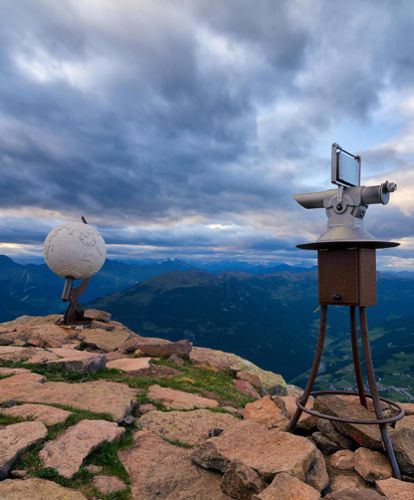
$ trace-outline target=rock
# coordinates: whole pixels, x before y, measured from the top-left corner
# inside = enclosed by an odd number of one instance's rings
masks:
[[[306,481],[309,485],[313,487],[319,491],[325,490],[329,484],[329,478],[326,467],[325,459],[321,452],[317,449],[315,452],[314,458],[308,471],[306,477]]]
[[[149,431],[140,431],[134,434],[134,447],[119,452],[119,457],[130,476],[131,480],[132,497],[141,500],[153,500],[157,498],[165,500],[204,500],[208,499],[223,500],[230,498],[220,490],[221,476],[198,467],[191,463],[190,456],[191,450],[168,443]]]
[[[249,382],[244,380],[234,379],[233,382],[237,390],[255,399],[259,399],[260,397],[259,393],[256,390]]]
[[[123,371],[127,373],[133,373],[144,369],[148,369],[150,367],[150,363],[151,358],[123,358],[115,360],[106,363],[106,368],[113,369],[117,369]]]
[[[24,404],[20,405],[17,405],[10,408],[0,409],[1,414],[18,417],[24,419],[29,418],[43,422],[44,425],[50,426],[65,422],[72,412],[46,405],[36,404]]]
[[[272,399],[278,404],[284,405],[285,411],[289,419],[293,416],[296,411],[297,407],[296,402],[296,398],[289,396],[273,396]],[[316,418],[310,415],[303,412],[297,424],[297,428],[302,429],[309,431],[313,430],[316,426]],[[313,409],[314,398],[310,397],[306,405],[306,408]]]
[[[84,318],[87,319],[105,322],[109,322],[111,319],[112,315],[108,312],[95,309],[86,309],[84,312]]]
[[[148,391],[148,398],[154,401],[162,403],[167,409],[173,409],[190,410],[196,408],[213,408],[220,405],[217,401],[194,394],[181,391],[169,388],[165,388],[158,385],[152,385]]]
[[[247,371],[241,370],[236,373],[236,377],[237,379],[246,381],[256,388],[259,389],[261,388],[261,382],[260,378],[256,375]]]
[[[414,415],[414,403],[399,403],[402,408],[404,409],[405,413],[406,416],[410,416]],[[398,422],[402,422],[398,420],[397,424],[398,426]]]
[[[330,455],[342,449],[337,443],[333,441],[328,437],[321,433],[322,432],[317,431],[312,434],[312,439],[315,443],[318,448],[326,455]]]
[[[0,480],[5,479],[20,455],[22,453],[33,444],[36,443],[46,437],[47,433],[47,429],[42,422],[22,422],[20,423],[12,424],[0,429]]]
[[[18,341],[22,342],[26,345],[38,347],[59,347],[73,341],[76,337],[76,332],[72,330],[53,323],[48,319],[60,317],[55,315],[54,316],[33,318],[27,317],[27,322],[17,320],[16,321],[0,325],[0,344],[3,345],[13,344]]]
[[[50,352],[40,348],[28,347],[22,347],[9,345],[7,346],[0,346],[0,361],[26,362],[29,363],[43,363],[47,361],[58,359],[58,356]]]
[[[369,403],[368,409],[360,405],[358,397],[343,396],[335,395],[327,395],[317,397],[314,404],[314,408],[318,411],[329,415],[340,416],[345,416],[356,419],[376,418],[372,405]],[[333,422],[334,427],[342,433],[345,434],[360,446],[372,449],[382,450],[382,442],[380,432],[378,426],[374,425],[368,425],[338,422]]]
[[[227,405],[222,407],[226,412],[231,414],[237,417],[241,418],[242,416],[242,409],[233,407],[234,406],[232,406]]]
[[[266,481],[271,481],[275,474],[286,471],[304,481],[315,457],[316,448],[310,441],[303,437],[280,431],[267,429],[267,427],[252,420],[243,420],[225,430],[220,436],[209,439],[195,449],[192,455],[193,461],[202,467],[217,470],[224,473],[230,462],[238,461],[255,470]]]
[[[48,441],[40,452],[39,456],[45,467],[50,467],[55,468],[60,475],[67,478],[71,478],[80,468],[85,458],[93,451],[104,442],[112,442],[119,439],[125,431],[115,423],[104,420],[89,420],[85,419],[70,427],[66,431],[53,441]]]
[[[269,486],[258,495],[253,496],[253,500],[320,500],[320,495],[318,491],[296,478],[287,473],[284,472],[277,475]]]
[[[50,350],[59,357],[59,359],[47,361],[47,365],[51,365],[60,366],[67,369],[79,372],[93,372],[105,367],[106,360],[105,356],[91,352],[78,350],[71,348],[58,348]]]
[[[329,500],[385,500],[385,497],[380,495],[375,491],[366,489],[362,490],[354,489],[350,488],[336,492],[330,493],[323,498]]]
[[[109,495],[116,492],[127,488],[127,485],[121,481],[118,477],[114,476],[98,475],[93,478],[92,483],[99,492],[105,495]]]
[[[175,354],[172,354],[168,359],[168,361],[175,364],[180,366],[184,364],[185,363],[183,359],[179,356]]]
[[[269,371],[263,370],[249,361],[242,358],[232,353],[227,353],[222,351],[201,347],[193,347],[190,355],[190,359],[194,364],[205,365],[221,370],[229,370],[235,373],[241,371],[245,371],[256,375],[260,380],[263,393],[273,395],[273,394],[286,395],[287,389],[286,383],[282,376]]]
[[[0,403],[5,403],[10,400],[15,401],[54,404],[62,404],[99,413],[108,413],[117,421],[121,421],[125,416],[130,413],[136,401],[136,396],[140,393],[140,389],[133,389],[124,384],[101,380],[80,383],[50,382],[43,383],[45,379],[38,374],[30,373],[20,373],[4,379],[0,379]]]
[[[331,475],[330,488],[331,492],[339,492],[350,489],[355,490],[363,491],[364,492],[371,489],[368,483],[363,480],[356,472],[346,472],[336,473]]]
[[[266,487],[266,483],[261,479],[257,472],[243,464],[238,462],[231,462],[224,473],[221,483],[221,488],[228,496],[241,500],[250,500],[253,494],[261,492]]]
[[[138,342],[138,348],[144,355],[154,357],[168,357],[175,354],[175,355],[188,360],[190,353],[192,349],[192,343],[186,339],[174,342],[166,343],[157,343],[153,341],[147,342],[146,343],[146,339],[141,337]]]
[[[165,412],[156,410],[145,414],[137,421],[140,429],[152,431],[161,437],[165,437],[171,440],[178,440],[186,443],[190,445],[195,445],[201,443],[207,439],[210,430],[214,428],[225,429],[240,421],[230,414],[213,412],[205,409],[200,409],[191,411],[175,411]]]
[[[414,497],[414,483],[407,482],[398,480],[394,478],[388,478],[390,479],[378,480],[376,483],[377,490],[384,495],[390,500],[412,500]]]
[[[353,440],[349,437],[339,432],[329,420],[318,418],[320,419],[316,419],[316,424],[319,431],[328,438],[339,446],[339,449],[355,449],[355,444]]]
[[[30,478],[25,480],[15,479],[8,479],[0,482],[0,498],[7,500],[21,500],[25,499],[36,500],[86,500],[86,498],[81,492],[61,486],[55,482],[37,478]]]
[[[245,419],[253,420],[256,422],[263,424],[269,429],[276,428],[284,430],[288,424],[288,420],[284,405],[279,403],[279,405],[268,396],[264,396],[264,397],[254,402],[247,404],[241,413]]]
[[[354,469],[355,457],[355,452],[348,450],[339,450],[330,457],[329,464],[334,468],[340,470],[347,471],[351,471]]]
[[[16,368],[0,367],[0,376],[4,376],[17,374],[24,373],[30,373],[30,370],[23,368]]]
[[[406,427],[400,427],[399,429],[392,433],[392,440],[397,460],[401,470],[405,474],[410,475],[414,475],[414,430],[410,428]]]
[[[88,465],[87,465],[83,468],[85,469],[92,474],[99,474],[103,471],[103,467],[92,464]]]
[[[287,384],[287,396],[293,397],[296,399],[301,396],[304,392],[304,390],[302,388],[295,385],[289,384]]]
[[[10,477],[14,479],[25,479],[28,477],[28,473],[26,470],[22,469],[15,469],[10,472]]]
[[[111,331],[100,329],[84,329],[78,334],[78,338],[87,346],[94,349],[98,349],[105,352],[109,352],[117,350],[122,351],[128,346],[129,341],[135,341],[135,335],[129,330],[124,327],[118,327]]]
[[[358,448],[355,453],[355,469],[366,481],[374,483],[377,480],[392,478],[392,471],[388,459],[382,453],[364,448]]]
[[[139,406],[139,412],[142,416],[143,415],[149,412],[154,411],[157,409],[156,406],[151,403],[144,403]]]

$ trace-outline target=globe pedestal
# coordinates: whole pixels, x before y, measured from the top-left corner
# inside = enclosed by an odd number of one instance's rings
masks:
[[[62,295],[62,301],[69,301],[70,303],[64,315],[63,324],[70,324],[83,322],[84,318],[84,310],[81,306],[78,301],[80,296],[86,289],[89,283],[90,279],[83,280],[78,288],[73,288],[73,278],[66,278],[64,288]]]

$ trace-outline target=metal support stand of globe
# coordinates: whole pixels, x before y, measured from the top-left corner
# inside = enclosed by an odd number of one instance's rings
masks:
[[[328,230],[314,243],[298,245],[298,248],[318,251],[318,277],[319,299],[321,312],[319,337],[311,370],[304,392],[296,401],[297,408],[286,429],[293,432],[302,413],[305,412],[315,417],[337,422],[379,426],[383,444],[391,465],[394,477],[401,480],[401,474],[387,427],[388,424],[395,425],[396,421],[404,417],[404,411],[400,405],[379,396],[369,340],[366,307],[376,305],[376,249],[398,246],[397,242],[378,241],[363,228],[363,219],[369,204],[379,203],[388,204],[390,193],[396,190],[396,185],[387,181],[379,186],[359,186],[359,172],[356,183],[341,179],[341,154],[355,159],[355,169],[360,168],[360,158],[350,154],[334,143],[332,151],[332,182],[339,185],[339,188],[323,192],[295,195],[296,201],[306,208],[325,208],[328,218]],[[312,391],[320,365],[326,333],[328,305],[349,306],[351,342],[357,392],[341,391]],[[310,396],[329,395],[335,394],[358,396],[361,406],[368,408],[367,399],[371,399],[376,418],[356,419],[322,413],[305,407]],[[362,375],[358,345],[358,338],[356,312],[358,306],[361,336],[369,393],[365,392]],[[381,401],[391,406],[395,414],[388,417],[384,416]]]

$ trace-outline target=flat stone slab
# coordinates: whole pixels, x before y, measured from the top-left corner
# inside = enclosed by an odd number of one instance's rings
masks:
[[[197,395],[169,388],[165,388],[158,385],[154,385],[150,387],[147,395],[149,399],[162,403],[166,408],[171,409],[191,410],[197,408],[213,408],[219,406],[219,403],[215,400]]]
[[[0,430],[0,480],[5,479],[22,452],[23,452],[31,445],[46,437],[47,433],[47,429],[42,422],[23,422],[15,424],[11,424]]]
[[[2,324],[0,327],[0,344],[4,345],[16,343],[18,341],[31,346],[40,347],[58,347],[71,342],[75,339],[77,334],[76,330],[53,323],[61,316],[54,315],[45,317],[22,317],[12,322]]]
[[[274,479],[270,485],[259,494],[253,496],[253,500],[277,500],[275,499],[284,500],[320,500],[320,494],[317,490],[287,473],[279,473]]]
[[[155,410],[144,414],[138,421],[138,426],[143,430],[147,430],[152,431],[158,435],[173,440],[177,440],[192,445],[200,444],[210,437],[208,434],[211,429],[225,429],[239,422],[239,419],[229,414],[213,412],[205,409],[199,409],[190,411],[174,411],[166,412]]]
[[[114,476],[97,475],[93,479],[93,485],[97,488],[99,492],[105,495],[109,495],[110,494],[127,488],[127,485],[121,481],[118,477]]]
[[[18,405],[8,408],[0,409],[0,413],[5,415],[19,417],[23,419],[29,419],[38,420],[47,426],[50,426],[65,422],[72,412],[51,406],[38,404],[21,404],[23,405]]]
[[[192,454],[193,461],[202,467],[214,469],[224,473],[229,463],[233,461],[241,462],[257,472],[265,481],[270,482],[276,474],[287,472],[301,480],[306,481],[308,474],[318,458],[318,451],[313,443],[306,438],[277,430],[269,430],[266,426],[250,420],[241,421],[225,430],[220,436],[209,439],[195,449]]]
[[[5,346],[0,345],[0,361],[13,361],[18,362],[20,361],[30,363],[44,363],[48,361],[58,359],[58,356],[51,352],[47,350],[41,348],[33,347],[23,347],[11,345]]]
[[[204,500],[209,499],[220,500],[231,499],[220,490],[221,475],[200,468],[193,464],[190,458],[191,450],[168,443],[149,431],[140,431],[134,434],[134,444],[132,448],[120,451],[118,455],[130,476],[131,480],[132,498],[142,500],[153,500],[157,498],[165,500]]]
[[[140,337],[137,344],[139,351],[148,356],[157,357],[169,357],[173,355],[181,356],[179,357],[183,358],[188,359],[190,353],[192,349],[192,343],[186,339],[173,342],[158,342],[154,339],[147,339]]]
[[[78,350],[73,348],[57,348],[49,350],[59,358],[47,362],[48,365],[57,365],[62,367],[80,372],[93,372],[105,367],[106,360],[105,356],[100,354],[91,352]]]
[[[141,370],[150,369],[150,362],[151,358],[147,357],[145,358],[123,358],[110,361],[106,363],[106,368],[113,369],[117,369],[123,371],[127,373],[136,372]]]
[[[34,500],[86,500],[86,498],[81,492],[61,486],[55,482],[36,478],[29,478],[24,480],[14,479],[7,479],[0,482],[0,498],[6,500],[23,500],[27,499]]]
[[[0,404],[11,400],[20,402],[58,404],[70,405],[76,408],[89,410],[98,413],[108,413],[117,421],[121,421],[131,410],[136,401],[136,396],[140,393],[140,389],[132,389],[125,384],[101,380],[79,383],[53,382],[44,382],[45,378],[39,375],[30,373],[22,373],[0,380]]]
[[[39,454],[39,456],[45,467],[51,467],[56,469],[60,475],[67,478],[71,478],[79,469],[87,456],[104,442],[112,442],[119,439],[125,431],[115,423],[104,420],[89,420],[85,419],[70,427],[61,435],[57,439],[47,442]]]
[[[87,319],[95,320],[99,321],[108,322],[110,321],[112,316],[111,313],[105,311],[94,309],[86,309],[84,312],[84,317]]]

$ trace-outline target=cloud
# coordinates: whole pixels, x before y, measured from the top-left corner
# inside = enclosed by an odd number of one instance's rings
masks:
[[[413,57],[412,4],[408,1],[399,2],[398,10],[388,2],[292,1],[184,1],[178,4],[164,0],[126,1],[26,1],[0,5],[3,28],[0,34],[0,174],[0,241],[15,244],[39,245],[53,224],[84,215],[98,225],[111,245],[124,245],[134,255],[138,248],[174,255],[246,254],[268,258],[324,231],[324,214],[305,212],[290,199],[293,192],[329,188],[329,143],[349,137],[361,153],[370,177],[394,174],[403,188],[395,197],[395,206],[369,211],[367,217],[384,237],[398,238],[412,236],[411,174],[414,130]]]

